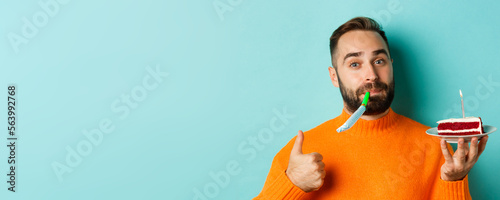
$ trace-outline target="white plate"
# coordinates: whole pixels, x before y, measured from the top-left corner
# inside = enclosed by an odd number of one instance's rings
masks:
[[[483,134],[475,135],[438,135],[437,128],[438,127],[431,128],[426,131],[427,134],[433,136],[439,137],[446,140],[449,143],[458,143],[458,139],[463,137],[465,142],[470,142],[473,137],[478,137],[478,139],[480,139],[484,136],[492,133],[497,130],[497,128],[489,125],[483,125],[484,132]]]

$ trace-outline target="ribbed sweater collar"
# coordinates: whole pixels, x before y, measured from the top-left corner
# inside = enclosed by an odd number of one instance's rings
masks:
[[[366,135],[374,135],[383,133],[388,131],[394,127],[397,122],[399,115],[392,110],[392,108],[389,108],[389,112],[384,116],[378,119],[374,120],[365,120],[361,118],[355,123],[356,124],[344,133],[354,133]],[[342,125],[350,116],[343,108],[341,115],[338,117]]]

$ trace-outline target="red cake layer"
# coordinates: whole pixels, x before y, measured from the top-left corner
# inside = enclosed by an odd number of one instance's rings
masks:
[[[438,129],[441,130],[457,130],[470,129],[474,129],[479,127],[481,123],[477,122],[458,122],[452,123],[448,122],[446,123],[442,123],[438,125]]]

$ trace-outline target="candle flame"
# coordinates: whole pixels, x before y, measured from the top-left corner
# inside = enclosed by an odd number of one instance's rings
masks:
[[[463,96],[460,88],[459,93],[460,91],[460,97],[463,98]]]

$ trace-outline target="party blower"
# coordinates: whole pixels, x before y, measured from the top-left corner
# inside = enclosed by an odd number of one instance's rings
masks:
[[[351,116],[344,124],[337,129],[338,134],[339,133],[347,130],[352,127],[366,110],[366,107],[370,94],[368,91],[365,95],[361,105]]]

